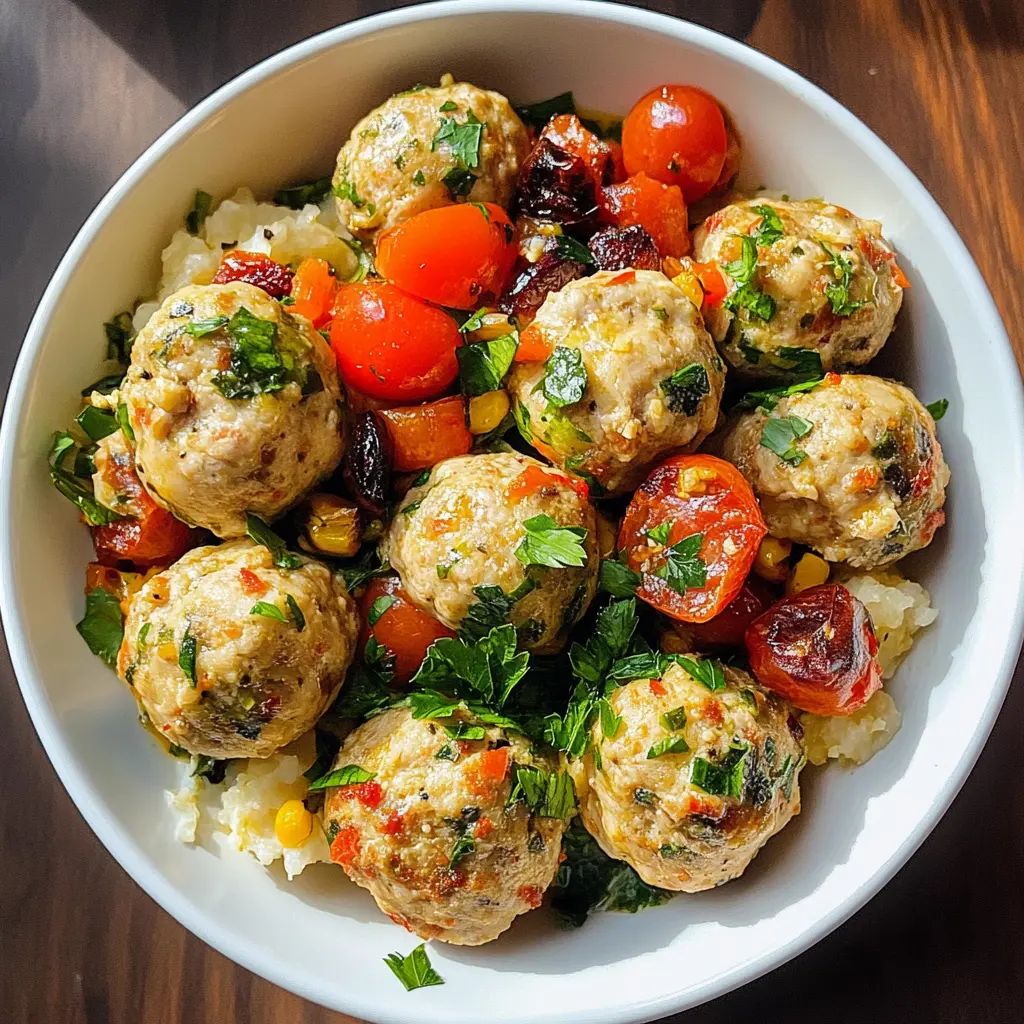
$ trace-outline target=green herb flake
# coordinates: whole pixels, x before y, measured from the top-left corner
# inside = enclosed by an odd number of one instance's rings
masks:
[[[302,209],[306,204],[319,204],[331,191],[331,179],[330,176],[279,189],[274,194],[274,202],[279,205],[283,205],[296,210]]]
[[[633,597],[642,582],[642,576],[631,569],[620,561],[613,559],[603,559],[600,565],[599,576],[599,583],[601,590],[615,597],[624,598]]]
[[[778,212],[772,206],[760,205],[753,208],[762,218],[752,236],[758,246],[769,246],[784,236],[785,230]]]
[[[685,740],[682,736],[668,736],[652,745],[648,750],[647,755],[647,759],[655,759],[662,756],[670,754],[681,754],[689,752],[689,747]]]
[[[558,346],[546,360],[541,384],[543,392],[550,405],[559,408],[575,404],[582,400],[587,387],[588,377],[581,353],[578,348]]]
[[[58,432],[54,436],[49,457],[51,482],[60,493],[79,508],[89,525],[94,526],[106,525],[120,520],[124,518],[97,501],[90,485],[65,468],[66,461],[75,448],[75,439],[67,432]],[[76,458],[76,472],[78,459]]]
[[[810,433],[814,424],[793,414],[784,418],[772,417],[765,422],[759,444],[771,451],[790,466],[797,466],[807,458],[806,452],[796,447],[796,442]]]
[[[505,377],[512,365],[518,346],[516,335],[509,333],[489,341],[461,345],[456,349],[461,390],[466,396],[475,397],[501,388]]]
[[[417,170],[413,176],[412,180],[414,184],[418,186],[422,186],[426,184],[426,179],[424,174],[422,170]]]
[[[700,757],[693,757],[690,767],[690,782],[710,795],[742,799],[744,791],[744,780],[747,758],[751,748],[749,744],[744,742],[740,745],[732,746],[724,758],[715,763]]]
[[[400,510],[400,514],[408,516],[415,512],[422,505],[422,499],[403,506]]]
[[[202,337],[215,331],[225,326],[230,321],[227,316],[220,315],[215,317],[193,320],[184,327],[185,333],[195,337]]]
[[[473,588],[474,596],[478,599],[470,607],[460,625],[460,635],[463,639],[473,642],[481,640],[493,629],[507,623],[512,609],[517,602],[535,589],[536,583],[527,577],[515,590],[508,594],[498,585],[478,585]]]
[[[408,992],[419,988],[444,984],[444,980],[432,967],[425,949],[425,944],[421,943],[407,957],[395,952],[386,955],[384,961]]]
[[[818,382],[824,377],[824,370],[820,355],[816,350],[799,347],[783,346],[776,350],[770,358],[774,366],[787,371],[790,376],[801,382],[812,380]]]
[[[444,102],[438,109],[442,112],[448,112],[459,109],[458,108],[457,104],[453,101],[449,99]]]
[[[525,565],[539,565],[553,568],[582,567],[587,563],[587,554],[583,544],[588,532],[585,527],[559,526],[549,515],[540,514],[522,522],[525,536],[515,551],[516,558]]]
[[[633,792],[633,799],[635,803],[646,806],[653,806],[658,798],[653,791],[644,787],[636,787]]]
[[[470,194],[477,180],[475,175],[467,169],[460,167],[450,168],[440,179],[445,186],[452,201]]]
[[[673,372],[669,377],[661,381],[659,387],[666,396],[666,404],[670,411],[691,416],[696,414],[702,398],[710,393],[709,379],[706,369],[702,364],[694,362]]]
[[[198,684],[197,666],[198,644],[197,638],[192,634],[190,626],[186,629],[179,646],[178,665],[194,689]]]
[[[525,123],[536,128],[543,128],[551,118],[563,114],[576,114],[576,106],[574,96],[570,90],[547,99],[530,104],[515,107],[516,112]]]
[[[484,123],[479,120],[471,110],[467,110],[465,122],[460,123],[449,117],[442,118],[431,144],[431,151],[437,151],[443,144],[462,168],[475,168],[479,166],[479,153]]]
[[[267,602],[257,601],[250,610],[250,615],[257,615],[269,618],[284,623],[288,621],[283,611],[277,605]]]
[[[705,658],[697,660],[681,655],[676,655],[673,659],[694,679],[712,692],[718,691],[726,688],[726,683],[723,665],[718,660]]]
[[[681,730],[685,727],[687,719],[686,709],[682,706],[662,714],[659,719],[663,727],[668,731],[672,732]]]
[[[512,784],[507,801],[508,806],[521,800],[529,811],[536,816],[563,819],[571,818],[576,812],[576,795],[572,777],[566,772],[547,772],[536,767],[513,764],[510,773]]]
[[[314,791],[350,785],[360,784],[371,781],[376,778],[376,773],[367,770],[356,764],[349,764],[336,769],[310,783],[307,790]]]
[[[194,196],[192,206],[185,220],[187,231],[193,235],[198,234],[211,210],[213,205],[213,197],[205,191],[197,190]]]
[[[298,632],[302,632],[306,624],[306,619],[297,601],[292,595],[288,594],[285,600],[290,614]]]
[[[372,604],[367,617],[368,624],[371,628],[375,626],[380,619],[396,602],[395,596],[390,595],[383,595],[376,598]]]
[[[652,314],[661,322],[667,322],[669,319],[669,315],[664,306],[656,306],[651,309]]]
[[[943,398],[926,405],[927,410],[935,422],[939,421],[944,417],[949,405],[949,399]]]
[[[114,667],[123,638],[123,628],[124,620],[118,599],[107,591],[97,587],[87,592],[84,618],[76,624],[76,629],[85,641],[92,653],[98,656],[109,666]]]
[[[113,413],[88,404],[82,410],[74,420],[90,440],[96,442],[116,431],[119,425]]]
[[[601,699],[598,703],[600,724],[603,737],[607,739],[613,739],[617,734],[622,724],[623,720],[621,716],[617,715],[607,699]]]
[[[135,434],[130,422],[128,406],[123,402],[118,404],[116,411],[116,419],[117,423],[127,440],[131,442],[135,442]]]
[[[739,409],[756,408],[768,413],[773,412],[781,399],[802,393],[811,391],[821,384],[823,378],[819,377],[810,379],[786,386],[782,386],[748,392],[737,404],[735,408]]]
[[[864,305],[864,301],[855,301],[850,299],[849,291],[853,276],[852,263],[827,243],[819,238],[817,242],[828,257],[825,264],[832,269],[833,280],[825,286],[824,292],[831,305],[832,312],[838,316],[849,316]]]
[[[293,382],[305,385],[307,371],[300,368],[294,354],[281,348],[278,343],[278,323],[258,318],[243,306],[231,318],[224,327],[232,341],[229,369],[213,375],[213,383],[228,399],[248,399],[258,395],[278,392]]]
[[[569,235],[561,234],[555,236],[555,254],[563,259],[574,261],[587,266],[593,266],[596,262],[592,252],[586,245]]]
[[[288,551],[285,543],[263,520],[251,513],[246,513],[246,533],[255,542],[264,546],[271,552],[274,565],[279,568],[288,569],[300,568],[303,563],[298,557]]]
[[[128,311],[122,311],[114,316],[111,320],[103,324],[105,334],[107,342],[107,358],[114,360],[124,365],[130,363],[131,351],[135,335],[132,314]]]
[[[471,854],[475,851],[475,840],[470,834],[462,834],[457,839],[449,859],[448,870],[454,869],[461,859]]]
[[[698,556],[704,539],[704,534],[691,534],[665,550],[665,561],[654,573],[664,580],[672,589],[681,594],[685,594],[686,590],[700,588],[706,586],[707,572],[706,563]]]

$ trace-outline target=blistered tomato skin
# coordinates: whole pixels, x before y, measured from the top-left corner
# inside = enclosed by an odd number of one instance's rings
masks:
[[[619,536],[618,549],[625,552],[629,566],[643,576],[637,595],[660,611],[682,622],[704,623],[713,618],[741,591],[767,529],[753,493],[737,469],[729,463],[710,455],[686,455],[670,458],[657,467],[636,491],[626,511]],[[703,563],[707,579],[703,586],[686,587],[681,591],[670,585],[668,563],[675,557],[669,549],[696,535],[701,537],[697,558]],[[668,525],[668,535],[664,543],[651,537],[651,531]]]
[[[775,600],[777,595],[770,585],[752,573],[747,578],[739,592],[719,613],[706,622],[688,624],[688,631],[699,649],[729,647],[743,647],[747,630],[751,623],[768,609]]]
[[[881,686],[881,669],[876,657],[878,645],[870,617],[864,605],[840,584],[823,584],[779,602],[752,623],[746,634],[746,644],[752,671],[760,684],[784,696],[799,709],[820,715],[848,715],[861,708]]]
[[[386,282],[366,280],[340,287],[334,305],[334,317],[331,327],[331,342],[343,380],[373,398],[391,401],[420,401],[440,394],[455,380],[458,370],[455,349],[462,341],[454,320],[442,311]]]
[[[241,250],[232,250],[225,253],[213,279],[213,284],[224,284],[234,282],[244,282],[260,288],[272,297],[279,299],[290,294],[293,276],[293,270],[261,253],[254,253]]]

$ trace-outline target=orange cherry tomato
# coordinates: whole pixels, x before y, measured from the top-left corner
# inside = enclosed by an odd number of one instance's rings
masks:
[[[724,116],[716,100],[705,91],[690,85],[665,85],[653,90],[640,99],[624,120],[622,138],[624,164],[630,175],[644,172],[662,183],[679,185],[688,204],[706,195],[719,180],[726,157],[728,140]]]
[[[338,282],[332,267],[327,261],[317,258],[307,258],[300,263],[292,280],[291,295],[294,301],[290,307],[291,311],[305,317],[318,329],[324,326],[331,318],[331,309],[338,286]]]
[[[405,591],[398,577],[390,576],[371,580],[359,601],[362,624],[359,647],[362,651],[371,636],[395,658],[395,682],[407,683],[420,666],[430,645],[439,638],[456,636],[455,632],[416,606]],[[372,626],[368,622],[374,606],[382,598],[391,598],[391,602],[381,601],[375,614],[380,614]]]
[[[750,625],[746,633],[746,644],[752,672],[759,683],[783,696],[799,709],[820,715],[847,715],[862,707],[881,686],[881,669],[876,657],[878,646],[870,616],[863,604],[840,584],[822,584],[776,603]]]
[[[687,258],[683,262],[684,269],[690,271],[697,277],[704,294],[703,307],[715,307],[721,304],[728,294],[728,287],[719,266],[713,262],[701,263]]]
[[[630,500],[617,541],[631,568],[643,577],[637,596],[666,614],[681,621],[703,623],[714,617],[736,597],[747,577],[767,528],[751,488],[735,465],[710,455],[681,455],[666,460],[652,472]]]
[[[553,144],[583,161],[597,190],[601,188],[607,175],[614,174],[613,152],[610,146],[583,125],[579,118],[574,114],[561,114],[550,119],[541,133],[541,137],[550,140]]]
[[[778,596],[769,584],[752,573],[747,578],[739,592],[717,615],[704,623],[688,623],[686,629],[701,651],[709,647],[743,647],[746,630],[754,620],[766,611]]]
[[[494,203],[464,203],[424,211],[383,233],[377,243],[376,268],[384,278],[403,290],[428,301],[452,308],[467,309],[500,295],[515,262],[517,251],[516,230],[505,211]]]
[[[518,347],[514,358],[516,362],[523,362],[544,361],[554,352],[554,346],[544,335],[538,326],[532,324],[520,334]]]
[[[331,343],[338,361],[339,370],[346,383],[375,398],[399,401],[424,400],[442,392],[456,379],[458,368],[455,350],[462,340],[452,317],[388,282],[371,280],[340,286],[334,302]]]
[[[464,400],[458,395],[420,406],[403,407],[381,410],[380,414],[386,422],[394,447],[393,469],[397,472],[408,472],[431,467],[444,459],[467,454],[472,447],[473,439],[466,426]]]
[[[691,243],[689,231],[687,209],[681,190],[675,185],[665,185],[640,171],[620,184],[609,185],[603,191],[601,199],[602,219],[623,227],[639,225],[653,238],[661,255],[681,257],[690,251]]]

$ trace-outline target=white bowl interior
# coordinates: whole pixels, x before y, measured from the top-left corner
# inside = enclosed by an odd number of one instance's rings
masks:
[[[1019,385],[1001,324],[966,251],[920,185],[877,139],[809,84],[752,51],[688,25],[634,10],[575,3],[491,4],[403,11],[308,42],[216,96],[167,135],[100,207],[42,303],[8,405],[4,436],[4,622],[27,702],[54,763],[93,828],[138,881],[183,922],[234,959],[311,999],[378,1021],[633,1021],[683,1008],[760,974],[818,939],[878,890],[933,826],[972,765],[1000,703],[1016,651],[1020,616],[1022,465]],[[135,706],[113,674],[91,657],[75,632],[90,545],[72,510],[48,484],[43,458],[50,433],[73,416],[79,388],[97,373],[102,353],[102,321],[154,287],[160,248],[179,224],[197,186],[221,198],[242,183],[261,191],[326,172],[354,120],[393,92],[447,71],[528,102],[572,87],[585,107],[623,112],[646,90],[665,81],[699,82],[734,113],[745,139],[744,180],[800,195],[822,195],[882,222],[913,285],[881,365],[910,383],[925,400],[951,399],[939,433],[953,472],[946,530],[908,569],[929,586],[941,617],[922,637],[892,686],[905,725],[890,746],[860,771],[805,771],[804,814],[765,849],[741,881],[637,916],[599,915],[577,932],[560,931],[543,910],[520,920],[500,942],[478,949],[434,946],[432,960],[449,984],[406,995],[380,960],[390,950],[409,951],[416,941],[377,912],[368,896],[326,866],[291,884],[241,855],[188,848],[174,842],[161,790],[174,785],[176,767],[136,724]]]

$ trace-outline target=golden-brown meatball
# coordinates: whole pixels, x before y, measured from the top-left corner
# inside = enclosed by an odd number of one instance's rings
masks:
[[[515,917],[538,906],[557,869],[565,819],[532,813],[521,799],[509,802],[518,768],[555,772],[559,766],[553,757],[541,755],[521,736],[493,728],[478,728],[472,739],[452,740],[441,723],[414,719],[408,709],[393,709],[364,723],[347,738],[335,761],[336,769],[353,764],[374,775],[368,782],[329,789],[323,813],[332,856],[355,882],[369,890],[383,912],[424,939],[435,938],[456,944],[475,945],[489,942],[509,927]],[[564,813],[572,814],[570,790]],[[460,721],[448,720],[444,724],[455,730]]]
[[[321,563],[303,559],[300,569],[276,569],[269,549],[245,539],[194,549],[150,580],[131,599],[117,665],[121,676],[131,687],[155,729],[169,741],[191,752],[217,758],[267,757],[311,728],[337,694],[353,656],[358,629],[356,610],[342,580]]]
[[[745,671],[724,667],[724,685],[712,691],[679,665],[672,664],[657,687],[644,678],[629,683],[608,696],[614,713],[622,719],[613,738],[604,737],[600,721],[594,725],[591,742],[600,755],[600,768],[593,749],[569,766],[577,787],[583,823],[610,857],[628,862],[646,883],[666,889],[695,893],[740,876],[763,844],[800,811],[798,774],[804,762],[800,728],[786,701],[760,688]]]

